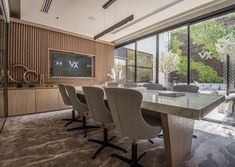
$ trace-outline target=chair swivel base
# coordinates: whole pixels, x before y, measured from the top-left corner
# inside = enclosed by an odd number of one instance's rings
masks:
[[[73,109],[72,112],[72,118],[64,119],[61,120],[64,121],[68,121],[64,126],[66,127],[72,123],[75,122],[82,122],[82,120],[77,120],[81,117],[77,117],[76,119],[75,115],[75,111]]]
[[[197,138],[197,135],[193,135],[192,137],[195,138]]]
[[[144,166],[138,163],[138,162],[145,154],[145,152],[143,153],[137,158],[137,144],[133,143],[132,144],[132,150],[131,159],[129,159],[120,155],[116,154],[111,154],[111,158],[112,157],[116,158],[126,163],[130,164],[130,167],[142,167]]]
[[[91,158],[91,159],[95,159],[98,154],[106,147],[110,147],[124,152],[125,153],[126,153],[128,152],[124,149],[120,147],[110,143],[115,137],[116,139],[116,136],[114,136],[109,139],[108,138],[108,129],[105,128],[103,129],[104,133],[103,131],[104,135],[104,139],[103,141],[99,140],[92,139],[88,139],[89,142],[93,142],[101,145],[101,146],[94,154]]]
[[[76,119],[62,119],[62,121],[69,121],[63,126],[66,127],[74,122],[81,122],[83,121],[79,120],[79,118],[74,118]]]
[[[84,130],[84,137],[88,136],[87,135],[87,129],[99,128],[101,127],[97,126],[86,125],[86,116],[84,116],[83,115],[82,119],[81,123],[82,121],[82,126],[73,128],[67,129],[67,131],[80,130]]]

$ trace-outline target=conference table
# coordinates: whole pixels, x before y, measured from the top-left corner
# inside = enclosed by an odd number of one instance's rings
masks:
[[[186,93],[179,97],[174,97],[164,96],[164,92],[163,94],[162,91],[152,90],[147,90],[141,86],[136,88],[132,88],[142,93],[143,97],[142,103],[141,107],[148,111],[160,113],[161,117],[163,131],[164,137],[164,142],[167,162],[169,167],[177,167],[181,166],[183,162],[187,157],[191,151],[192,144],[192,140],[194,125],[195,120],[200,120],[219,105],[225,100],[225,96],[214,95],[210,95],[194,93]],[[76,92],[79,94],[83,94],[82,87],[76,87]]]

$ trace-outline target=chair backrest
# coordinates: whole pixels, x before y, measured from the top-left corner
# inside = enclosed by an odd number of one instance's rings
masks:
[[[142,87],[146,87],[148,91],[149,90],[162,90],[163,88],[164,87],[160,84],[151,83],[147,83],[142,85],[144,86]]]
[[[137,83],[125,83],[124,86],[124,88],[131,88],[139,86],[137,84]]]
[[[71,103],[74,109],[75,110],[79,112],[88,112],[89,108],[88,110],[88,105],[84,103],[83,103],[79,100],[77,95],[76,90],[73,86],[66,85],[66,89],[68,93],[69,97],[71,101]]]
[[[112,117],[110,112],[106,106],[104,100],[104,93],[103,89],[96,87],[83,86],[82,88],[85,95],[88,106],[92,116],[95,121],[105,123],[109,123],[113,122]]]
[[[199,87],[194,85],[177,85],[173,87],[173,91],[183,92],[198,93]]]
[[[72,105],[70,99],[66,90],[65,85],[61,84],[58,84],[58,87],[64,103],[66,105]]]
[[[108,82],[107,85],[109,87],[118,87],[118,83],[116,82]]]
[[[135,139],[145,138],[147,134],[150,138],[156,135],[160,132],[160,126],[156,132],[156,128],[154,131],[152,131],[152,127],[145,122],[142,116],[141,109],[142,98],[143,98],[141,93],[137,91],[132,89],[118,88],[105,88],[105,91],[109,105],[110,109],[116,129],[122,134],[130,138]]]

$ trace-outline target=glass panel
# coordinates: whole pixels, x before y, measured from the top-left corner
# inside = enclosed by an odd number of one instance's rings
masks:
[[[115,68],[116,76],[120,77],[118,81],[122,83],[127,81],[134,82],[135,74],[135,68],[134,70],[135,62],[135,43],[133,43],[116,49],[115,60]]]
[[[229,82],[231,91],[233,93],[235,80],[233,78],[235,69],[233,65],[235,61],[235,13],[225,15],[221,16],[211,19],[194,24],[190,26],[191,46],[191,57],[190,61],[191,65],[191,82],[199,86],[200,93],[225,95],[227,92],[227,69],[229,70],[230,76]],[[234,102],[231,99],[228,103],[224,103],[218,107],[206,116],[206,119],[220,121],[228,123],[229,122],[234,124],[235,122],[234,112],[232,108]],[[230,62],[228,65],[226,58],[228,54],[230,57]]]
[[[4,116],[5,118],[4,107],[4,95],[3,91],[4,93],[3,85],[4,87],[3,72],[3,61],[5,55],[6,57],[5,52],[6,48],[5,43],[5,39],[6,35],[5,37],[6,27],[4,26],[6,26],[3,20],[0,20],[0,130],[2,127],[5,119]]]
[[[146,38],[137,42],[137,82],[155,82],[156,80],[156,36],[151,36],[153,37]],[[144,69],[144,67],[148,68],[149,69]]]
[[[185,26],[180,28],[169,31],[159,34],[159,83],[168,88],[172,87],[174,85],[181,83],[187,83],[187,72],[188,65],[187,61],[188,61],[187,55],[188,57],[188,52],[187,45],[188,47],[187,27]]]
[[[127,49],[128,62],[127,60],[128,65],[135,66],[135,50],[129,49]]]
[[[117,80],[121,83],[125,83],[126,79],[126,59],[123,59],[115,58],[115,62],[114,64],[116,75]]]
[[[153,77],[153,70],[151,67],[150,69],[146,68],[137,68],[137,81],[140,82],[151,82]]]
[[[135,68],[132,66],[128,66],[127,71],[127,82],[134,82],[135,80]]]
[[[212,92],[217,92],[220,94],[226,94],[226,55],[229,54],[229,49],[228,45],[235,42],[235,36],[234,32],[235,28],[235,13],[222,16],[212,19],[195,24],[190,27],[191,39],[192,42],[191,47],[191,69],[194,73],[191,73],[191,82],[195,83],[199,86],[202,93],[207,91]],[[234,58],[234,50],[229,57]]]

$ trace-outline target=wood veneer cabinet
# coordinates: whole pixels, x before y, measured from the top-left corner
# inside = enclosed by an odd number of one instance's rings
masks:
[[[19,90],[15,89],[17,90],[9,90],[8,93],[8,115],[11,116],[24,114],[35,113],[35,89],[25,89]]]
[[[64,106],[63,101],[58,89],[56,88],[10,88],[8,91],[8,115],[11,116],[19,115],[36,113],[39,112],[56,111],[58,110],[72,108],[69,106]]]
[[[36,112],[40,112],[49,111],[58,110],[59,108],[59,96],[58,98],[59,94],[58,89],[36,89]]]

